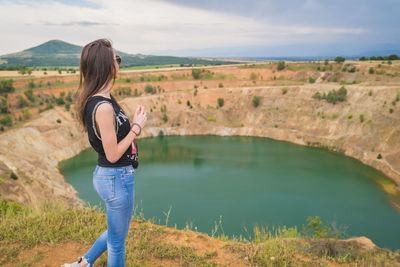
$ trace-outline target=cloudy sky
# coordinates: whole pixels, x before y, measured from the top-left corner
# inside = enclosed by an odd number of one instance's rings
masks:
[[[283,56],[352,55],[371,50],[400,50],[400,31],[398,15],[400,11],[400,0],[210,0],[52,0],[0,0],[0,35],[2,39],[0,47],[0,54],[12,53],[35,46],[52,39],[57,39],[79,45],[84,45],[92,40],[105,37],[111,39],[116,49],[129,53],[191,56]]]

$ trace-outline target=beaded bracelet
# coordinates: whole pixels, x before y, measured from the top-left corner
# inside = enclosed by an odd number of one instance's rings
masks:
[[[141,127],[138,123],[132,123],[131,127],[131,131],[135,133],[137,135],[135,136],[140,136],[142,128]],[[139,128],[139,133],[136,133],[136,132],[132,130],[134,125],[137,125]]]

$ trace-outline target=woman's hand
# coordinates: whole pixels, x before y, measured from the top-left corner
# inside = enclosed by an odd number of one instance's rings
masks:
[[[144,110],[144,106],[139,105],[137,108],[133,118],[133,123],[135,123],[139,124],[141,128],[143,128],[147,120],[147,115],[145,111]]]

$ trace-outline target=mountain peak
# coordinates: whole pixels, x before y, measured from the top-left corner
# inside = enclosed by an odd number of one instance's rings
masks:
[[[79,54],[81,53],[82,47],[80,46],[74,45],[61,40],[50,40],[40,45],[24,50],[24,52],[31,52],[35,54]]]

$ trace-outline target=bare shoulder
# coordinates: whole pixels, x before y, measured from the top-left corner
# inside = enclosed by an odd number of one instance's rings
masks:
[[[112,115],[113,111],[113,108],[111,103],[105,102],[103,103],[101,103],[98,107],[96,113],[98,113],[100,115],[108,114],[111,113]]]

